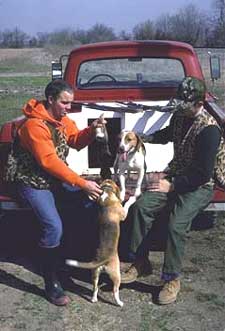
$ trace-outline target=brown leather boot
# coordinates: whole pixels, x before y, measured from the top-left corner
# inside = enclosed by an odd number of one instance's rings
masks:
[[[145,257],[146,258],[137,258],[135,262],[131,265],[127,271],[121,274],[121,283],[127,284],[125,283],[131,283],[137,280],[137,278],[150,275],[152,272],[152,266],[149,260]]]
[[[167,282],[166,281],[162,289],[159,294],[158,302],[163,305],[172,303],[175,301],[180,290],[180,279],[178,278],[175,279]]]
[[[66,306],[70,301],[69,297],[65,294],[63,288],[62,288],[60,283],[57,278],[55,273],[51,272],[52,273],[47,272],[49,273],[45,273],[44,277],[45,285],[45,290],[46,298],[52,303],[58,306]]]

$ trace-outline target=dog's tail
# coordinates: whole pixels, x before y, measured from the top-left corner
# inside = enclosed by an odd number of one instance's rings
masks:
[[[87,269],[94,269],[99,267],[103,265],[107,262],[108,259],[102,260],[103,261],[98,261],[82,262],[76,261],[78,260],[67,259],[66,262],[67,265],[78,268]]]
[[[96,257],[92,261],[88,262],[82,262],[75,260],[68,259],[66,260],[66,264],[74,267],[86,269],[94,269],[99,267],[107,263],[112,255],[116,252],[114,251],[117,250],[119,233],[119,224],[118,224],[114,222],[110,222],[107,220],[106,222],[102,222],[102,224],[100,227],[99,246],[96,253]]]

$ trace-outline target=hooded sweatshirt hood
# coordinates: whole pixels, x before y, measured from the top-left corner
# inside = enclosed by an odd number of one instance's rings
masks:
[[[27,118],[34,118],[43,120],[51,123],[55,125],[56,126],[61,126],[62,124],[62,123],[58,121],[51,116],[47,110],[45,106],[45,101],[40,101],[33,99],[32,99],[28,101],[28,102],[23,108],[22,110],[24,114]]]
[[[63,117],[61,121],[58,121],[50,115],[45,106],[45,101],[38,101],[32,98],[23,108],[22,110],[27,119],[19,130],[18,133],[22,147],[30,152],[34,157],[39,165],[47,172],[61,181],[69,184],[76,185],[82,188],[86,185],[86,180],[81,177],[67,166],[58,156],[52,138],[52,134],[45,122],[49,122],[58,129],[65,134],[65,138],[69,146],[78,149],[78,150],[88,145],[93,139],[91,128],[89,127],[82,130],[78,130],[76,123],[66,116]]]

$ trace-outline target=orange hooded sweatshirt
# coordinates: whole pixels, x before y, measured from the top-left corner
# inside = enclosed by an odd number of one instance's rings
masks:
[[[24,106],[23,111],[27,119],[18,132],[22,147],[29,151],[34,157],[39,165],[47,172],[61,181],[73,185],[77,185],[83,189],[87,181],[73,171],[57,156],[56,151],[52,137],[52,135],[48,127],[43,121],[47,121],[60,130],[64,132],[68,145],[79,150],[85,147],[93,141],[94,137],[93,131],[88,127],[79,131],[76,125],[69,117],[65,116],[59,121],[58,121],[51,117],[45,107],[43,102],[40,102],[34,99],[32,99]]]

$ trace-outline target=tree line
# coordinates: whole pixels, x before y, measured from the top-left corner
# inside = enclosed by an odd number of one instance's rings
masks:
[[[31,36],[16,27],[11,30],[0,31],[0,47],[5,48],[40,47],[51,45],[56,45],[65,46],[85,44],[103,41],[120,40],[174,40],[186,42],[191,44],[195,47],[225,47],[225,0],[213,0],[212,9],[209,13],[200,11],[195,5],[191,3],[180,9],[173,15],[166,14],[161,16],[155,20],[150,19],[134,26],[132,32],[127,32],[123,30],[116,34],[113,29],[103,24],[97,23],[88,30],[67,28],[48,33],[39,33],[35,36]]]

